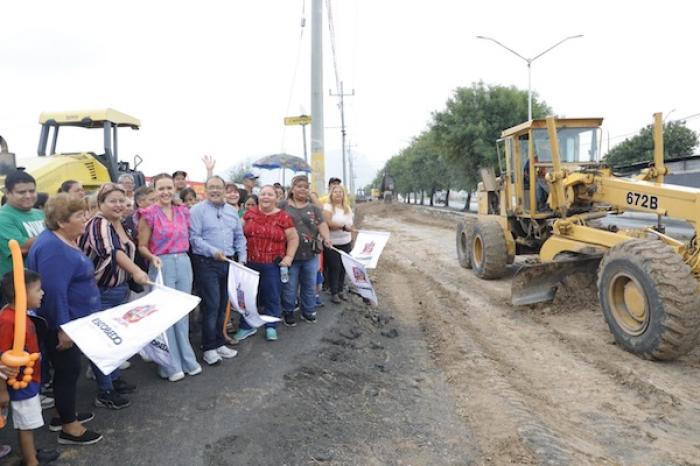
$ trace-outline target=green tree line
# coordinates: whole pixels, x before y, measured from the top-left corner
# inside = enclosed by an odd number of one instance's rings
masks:
[[[489,85],[479,82],[467,87],[457,88],[447,101],[444,109],[432,113],[427,129],[412,139],[410,144],[388,160],[372,182],[372,186],[379,186],[385,172],[393,177],[396,192],[402,195],[407,202],[422,202],[427,195],[432,206],[435,191],[447,191],[447,199],[451,190],[463,190],[470,193],[474,191],[479,181],[479,168],[497,165],[496,141],[503,130],[521,123],[527,120],[527,92],[516,88],[497,85]],[[550,107],[535,96],[533,98],[533,118],[540,118],[552,113]],[[470,194],[464,206],[469,206]]]
[[[378,172],[371,185],[365,188],[367,193],[371,187],[379,187],[385,172],[394,178],[395,193],[401,194],[406,202],[423,203],[426,195],[433,206],[435,191],[447,191],[445,199],[449,199],[450,190],[463,190],[468,193],[464,208],[468,209],[472,194],[480,180],[479,169],[483,167],[498,167],[496,142],[503,130],[527,121],[527,91],[499,85],[489,85],[479,82],[467,87],[457,88],[448,99],[443,109],[432,113],[426,129],[412,139],[409,145],[390,158]],[[638,134],[625,140],[610,150],[603,160],[608,165],[616,166],[653,159],[652,127],[648,126],[641,129]],[[674,158],[691,154],[698,141],[697,134],[686,127],[684,121],[674,121],[665,124],[664,140],[666,158]],[[533,118],[543,118],[554,113],[548,104],[533,95]]]

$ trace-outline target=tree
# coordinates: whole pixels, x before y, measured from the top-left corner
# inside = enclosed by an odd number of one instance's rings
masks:
[[[610,150],[604,158],[605,162],[612,166],[617,166],[653,160],[653,124],[640,129],[639,134],[625,140]],[[664,124],[664,159],[672,159],[692,154],[693,150],[698,143],[698,136],[696,132],[686,127],[684,121],[679,120]]]
[[[252,166],[250,161],[246,161],[238,164],[231,168],[228,172],[227,179],[232,182],[242,184],[243,180],[243,176],[247,173],[252,172]]]
[[[455,188],[464,189],[472,193],[480,180],[479,169],[483,167],[497,167],[496,142],[503,130],[521,123],[527,120],[527,92],[514,87],[488,86],[480,82],[466,88],[458,88],[448,100],[444,110],[433,113],[430,131],[440,152],[451,171],[459,173],[452,177],[460,184]],[[542,118],[553,112],[544,102],[540,102],[533,95],[533,118]],[[465,210],[468,208],[471,196],[469,193]]]

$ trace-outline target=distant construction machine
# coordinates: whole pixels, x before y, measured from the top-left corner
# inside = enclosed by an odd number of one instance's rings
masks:
[[[512,283],[512,304],[523,305],[552,301],[564,277],[577,272],[597,274],[598,297],[604,317],[619,346],[644,358],[670,360],[685,354],[695,346],[700,330],[700,246],[697,234],[700,223],[700,189],[664,184],[663,130],[661,113],[654,114],[654,161],[637,176],[630,178],[616,176],[611,168],[599,161],[602,118],[532,120],[504,131],[497,143],[500,175],[497,179],[491,170],[483,170],[478,190],[478,217],[474,223],[461,223],[457,230],[457,251],[460,264],[473,270],[478,277],[488,279],[501,277],[518,254],[538,254],[538,259],[521,262]],[[658,224],[636,229],[622,229],[615,226],[604,226],[600,219],[627,211],[645,212],[657,216]],[[696,232],[690,241],[682,241],[666,234],[661,223],[662,216],[686,220]]]

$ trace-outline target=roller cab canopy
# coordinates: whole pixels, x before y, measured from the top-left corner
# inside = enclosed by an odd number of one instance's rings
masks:
[[[72,126],[88,128],[103,128],[107,122],[110,126],[123,127],[129,127],[133,129],[139,129],[141,125],[140,120],[134,117],[110,108],[105,109],[53,112],[41,112],[39,122],[42,125],[46,124],[60,126]]]

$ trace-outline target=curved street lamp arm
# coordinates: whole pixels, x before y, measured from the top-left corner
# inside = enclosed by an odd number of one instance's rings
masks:
[[[583,37],[583,35],[573,35],[575,36],[570,36],[563,39],[537,55],[529,60],[528,61],[528,62],[532,62],[543,55],[550,51],[559,45],[568,40]]]
[[[497,40],[489,37],[483,36],[476,36],[477,39],[488,40],[493,42],[499,45],[525,61],[529,64],[532,60],[526,58],[521,55],[512,49],[503,44]]]

